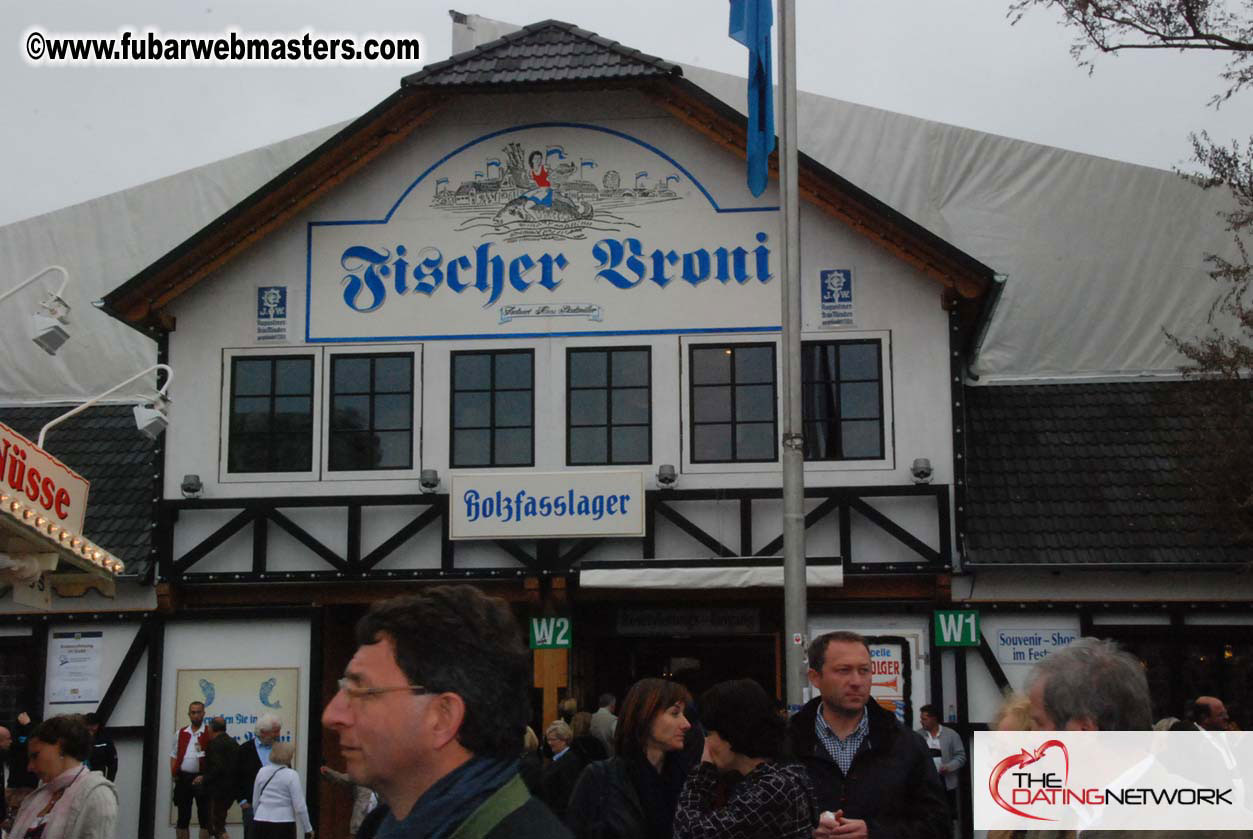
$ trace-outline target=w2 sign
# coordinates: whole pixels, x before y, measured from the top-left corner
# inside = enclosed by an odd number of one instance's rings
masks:
[[[570,619],[565,617],[550,617],[546,618],[530,618],[529,645],[531,649],[554,649],[571,648],[572,635]]]
[[[952,611],[935,611],[934,616],[934,638],[936,646],[960,647],[965,646],[978,646],[980,637],[979,631],[978,612],[973,610],[956,610]]]

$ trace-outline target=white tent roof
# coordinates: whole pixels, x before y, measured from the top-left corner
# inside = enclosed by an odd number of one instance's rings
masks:
[[[343,127],[332,126],[50,213],[0,227],[0,290],[8,290],[47,266],[59,263],[71,276],[64,295],[71,306],[69,341],[52,357],[35,347],[30,316],[46,293],[55,290],[60,278],[55,274],[38,281],[1,304],[0,355],[10,362],[0,367],[0,405],[84,401],[156,363],[156,342],[94,308],[93,303],[185,240]],[[152,386],[141,381],[116,397],[151,392]]]
[[[1009,278],[974,367],[981,384],[1049,379],[1079,379],[1176,373],[1182,358],[1166,340],[1163,330],[1188,337],[1202,332],[1218,289],[1205,272],[1204,255],[1217,252],[1234,259],[1236,249],[1216,214],[1231,202],[1220,190],[1203,190],[1174,173],[1036,144],[809,94],[799,95],[798,138],[800,150]],[[743,111],[745,81],[736,77],[685,65],[686,78]]]
[[[1216,215],[1228,202],[1218,191],[1203,191],[1172,173],[1012,139],[814,95],[800,95],[799,147],[818,161],[1009,278],[974,368],[980,383],[1172,374],[1182,360],[1165,339],[1164,329],[1186,337],[1202,331],[1217,290],[1204,272],[1204,255],[1213,251],[1233,257],[1235,250]],[[0,353],[23,363],[0,367],[0,400],[6,404],[85,399],[155,362],[154,343],[94,309],[90,303],[127,280],[332,135],[336,125],[0,229],[0,288],[10,287],[49,264],[64,264],[73,276],[66,294],[72,306],[73,339],[53,358],[33,348],[29,317],[43,292],[33,287],[5,303],[6,328],[0,331]],[[745,80],[696,67],[684,67],[686,78],[742,111]],[[495,35],[509,30],[481,26]]]

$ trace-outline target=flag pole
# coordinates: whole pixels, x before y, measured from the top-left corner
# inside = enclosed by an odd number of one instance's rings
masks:
[[[795,0],[778,0],[778,18],[780,117],[779,177],[782,207],[781,280],[782,310],[782,462],[784,561],[784,613],[786,656],[786,697],[790,712],[795,712],[802,705],[807,667],[805,652],[808,638],[807,623],[802,415],[801,382],[801,282],[796,105],[797,101]]]

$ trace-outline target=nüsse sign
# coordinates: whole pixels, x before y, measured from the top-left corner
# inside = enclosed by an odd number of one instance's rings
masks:
[[[9,427],[0,422],[0,487],[11,493],[27,507],[34,509],[66,530],[81,534],[87,502],[89,482]]]

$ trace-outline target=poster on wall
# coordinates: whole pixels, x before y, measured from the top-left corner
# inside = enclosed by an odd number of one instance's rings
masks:
[[[286,342],[288,310],[286,286],[257,286],[257,342],[264,343]]]
[[[54,632],[52,636],[51,667],[48,676],[48,704],[53,705],[94,705],[100,701],[100,663],[103,633],[99,631],[79,632]]]
[[[299,746],[294,740],[299,718],[299,668],[252,668],[248,669],[181,669],[177,671],[175,708],[178,729],[187,725],[187,708],[193,702],[204,702],[206,720],[220,715],[227,722],[227,733],[243,746],[254,736],[255,725],[261,716],[269,714],[278,718],[282,725],[279,740],[297,745],[293,766],[299,768]],[[240,823],[241,818],[238,806],[233,805],[227,823]],[[170,825],[175,824],[175,810],[170,806]]]
[[[823,328],[849,326],[854,325],[853,273],[851,269],[820,270],[820,323]]]
[[[908,642],[904,637],[889,636],[867,637],[871,658],[871,698],[886,710],[891,711],[903,724],[912,725],[911,678],[910,662],[908,658]]]

